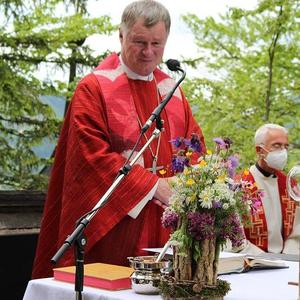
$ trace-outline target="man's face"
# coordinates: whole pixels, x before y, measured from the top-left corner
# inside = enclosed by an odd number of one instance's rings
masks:
[[[288,149],[289,144],[288,139],[288,135],[281,130],[279,129],[271,129],[273,130],[269,130],[268,135],[267,133],[266,140],[264,146],[265,149],[270,152],[283,149]]]
[[[124,30],[120,29],[120,33],[121,51],[122,58],[126,66],[139,75],[146,76],[153,72],[157,65],[161,62],[164,51],[165,45],[167,40],[168,34],[166,30],[164,22],[159,22],[151,27],[145,27],[143,24],[143,19],[139,19],[128,32],[124,32]]]
[[[259,163],[261,167],[267,171],[272,172],[275,170],[281,170],[283,169],[287,159],[287,153],[284,153],[280,150],[288,149],[289,144],[288,143],[288,135],[283,131],[279,129],[270,129],[266,135],[264,145],[256,145],[256,151],[259,157]]]

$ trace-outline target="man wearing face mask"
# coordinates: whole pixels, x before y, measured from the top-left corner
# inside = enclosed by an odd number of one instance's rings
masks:
[[[300,223],[299,207],[296,206],[296,202],[290,199],[287,193],[286,186],[286,176],[282,171],[286,164],[288,156],[288,131],[283,127],[276,124],[265,124],[258,129],[255,134],[255,146],[258,159],[255,165],[251,166],[249,174],[243,179],[256,183],[257,188],[263,191],[262,205],[254,216],[252,216],[252,227],[245,229],[247,241],[247,245],[243,251],[249,254],[258,254],[262,252],[297,254],[299,250],[298,242],[299,232],[295,232]]]

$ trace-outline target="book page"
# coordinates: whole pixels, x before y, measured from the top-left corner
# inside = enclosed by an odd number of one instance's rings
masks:
[[[247,262],[251,268],[283,268],[288,267],[285,262],[285,261],[282,260],[268,259],[253,257],[247,257]]]
[[[220,253],[218,267],[218,273],[219,275],[224,274],[236,273],[240,273],[244,271],[245,261],[245,255],[237,253],[220,251]]]

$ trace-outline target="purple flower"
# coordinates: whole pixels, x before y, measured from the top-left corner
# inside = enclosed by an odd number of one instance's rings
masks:
[[[220,229],[219,236],[224,240],[228,238],[231,242],[233,247],[238,247],[242,245],[244,238],[245,238],[243,229],[239,218],[237,214],[234,213],[229,216],[225,218],[223,218],[223,220],[220,225]]]
[[[239,163],[239,160],[237,156],[236,156],[233,155],[228,157],[227,165],[228,173],[230,178],[233,178],[235,174],[235,171]]]
[[[212,202],[213,206],[213,208],[217,208],[216,209],[222,208],[222,203],[218,201],[213,200]]]
[[[184,156],[180,156],[174,155],[172,159],[172,169],[175,173],[179,172],[183,172],[184,168],[184,166],[188,166],[189,162],[188,158]]]
[[[260,191],[255,188],[256,189],[246,188],[244,186],[244,191],[242,199],[245,203],[251,203],[251,214],[255,214],[261,206],[262,204],[262,199],[264,195],[264,191]]]
[[[224,142],[226,146],[226,149],[229,149],[232,143],[233,143],[231,139],[227,137],[223,139]]]
[[[226,144],[222,138],[218,137],[216,138],[214,138],[213,141],[217,144],[218,148],[222,149],[226,149],[227,145],[226,147]]]
[[[193,133],[190,141],[186,140],[186,145],[190,147],[193,151],[201,153],[202,148],[201,143],[201,142],[198,135],[194,133]]]
[[[185,145],[185,142],[183,137],[177,137],[177,138],[170,141],[170,143],[174,145],[176,148],[180,148]]]
[[[174,232],[177,227],[178,221],[178,217],[177,213],[176,213],[168,208],[164,211],[164,212],[162,216],[162,224],[164,228],[170,228]]]
[[[215,221],[215,217],[208,213],[193,212],[189,212],[191,213],[188,213],[188,230],[192,237],[196,240],[200,240],[211,239],[213,238],[215,234],[214,225]]]

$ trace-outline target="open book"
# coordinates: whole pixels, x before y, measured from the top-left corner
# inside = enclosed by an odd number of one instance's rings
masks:
[[[251,256],[235,253],[221,252],[219,261],[218,270],[218,274],[241,273],[246,272],[250,270],[257,269],[265,269],[284,268],[288,268],[284,260],[272,259],[263,258],[259,256]]]
[[[244,254],[228,252],[221,252],[220,254],[218,268],[218,274],[242,273],[254,269],[263,269],[284,268],[288,268],[284,260],[270,258],[258,256],[249,256]],[[144,248],[143,250],[155,253],[160,253],[163,248]],[[169,248],[165,254],[170,258],[172,257],[172,248]]]

